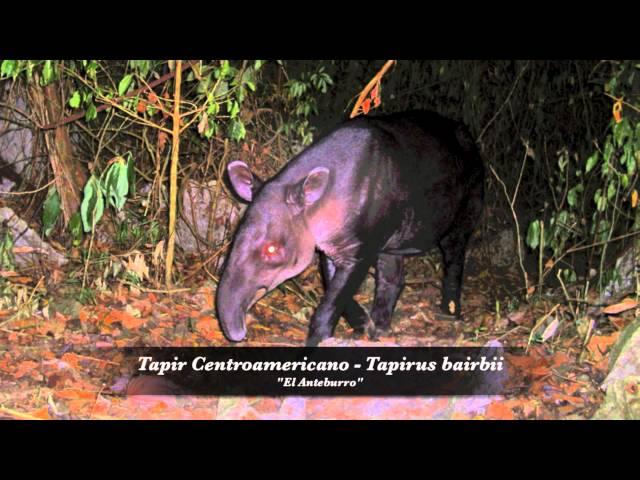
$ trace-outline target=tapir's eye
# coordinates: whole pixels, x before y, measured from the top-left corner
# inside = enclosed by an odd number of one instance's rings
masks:
[[[284,247],[280,243],[272,242],[267,242],[263,244],[261,253],[263,258],[267,261],[276,262],[282,260],[284,256]]]

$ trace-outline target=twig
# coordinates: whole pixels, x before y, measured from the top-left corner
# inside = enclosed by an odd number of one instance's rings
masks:
[[[158,79],[117,99],[120,100],[136,96],[146,90],[150,90],[155,87],[167,81],[176,76],[178,72],[176,71],[167,73]],[[85,117],[86,112],[79,112],[63,119],[61,121],[45,125],[39,127],[43,130],[53,129],[75,121]],[[116,105],[101,105],[96,108],[96,112],[102,111]],[[198,62],[194,61],[185,65],[182,69],[186,70],[196,64]]]
[[[43,186],[35,190],[30,191],[16,192],[0,192],[0,195],[11,195],[15,196],[22,195],[27,195],[37,193],[47,188],[53,184],[54,182],[55,184],[55,179],[54,179],[50,181],[50,182]]]
[[[148,293],[155,293],[170,294],[184,292],[191,291],[191,288],[164,289],[152,289],[143,287],[130,282],[122,280],[121,283],[134,287],[143,292]]]
[[[368,95],[375,85],[379,83],[382,77],[396,62],[396,60],[388,60],[383,66],[380,70],[369,82],[365,87],[360,94],[356,103],[350,115],[350,118],[354,118],[356,116],[360,114],[360,108],[366,97]]]
[[[526,350],[525,350],[528,354],[528,350],[532,340],[534,333],[545,320],[551,316],[560,305],[561,304],[556,304],[552,309],[541,318],[531,330],[527,344]]]
[[[509,196],[506,185],[502,179],[498,175],[495,171],[492,165],[488,165],[491,171],[503,188],[506,197],[514,220],[517,238],[517,249],[520,268],[522,272],[524,281],[525,282],[526,296],[528,296],[529,286],[527,273],[524,267],[521,244],[521,237],[519,223],[514,207],[517,194],[522,177],[526,161],[529,153],[525,150],[525,153],[517,185],[512,200]]]
[[[41,420],[43,419],[32,415],[20,412],[15,410],[0,406],[0,412],[10,416],[17,419],[26,420]]]
[[[475,142],[479,142],[488,128],[495,120],[509,101],[522,75],[528,66],[530,62],[527,62],[518,75],[511,89],[503,103],[483,129]]]

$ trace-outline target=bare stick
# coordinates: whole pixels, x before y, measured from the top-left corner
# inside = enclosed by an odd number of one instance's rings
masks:
[[[178,174],[179,152],[180,128],[180,106],[181,92],[182,70],[182,60],[176,60],[176,69],[174,93],[174,103],[172,141],[171,163],[170,170],[170,193],[168,237],[165,267],[165,282],[167,289],[171,289],[172,283],[172,272],[174,255],[175,237],[175,231],[177,204],[177,195],[178,185],[177,178]]]
[[[492,165],[488,165],[496,179],[501,185],[508,202],[514,221],[516,230],[517,240],[517,249],[520,268],[522,272],[524,281],[525,282],[526,296],[528,296],[529,286],[527,273],[524,267],[521,244],[521,237],[518,219],[514,207],[519,187],[522,177],[528,154],[526,150],[521,168],[520,175],[514,193],[513,198],[510,198],[505,184],[495,171]]]

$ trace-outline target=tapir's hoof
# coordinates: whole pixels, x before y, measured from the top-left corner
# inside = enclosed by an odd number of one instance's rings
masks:
[[[436,320],[445,321],[458,321],[463,320],[462,316],[460,315],[454,315],[447,313],[446,313],[439,311],[434,311],[434,316]]]
[[[368,335],[371,329],[375,327],[375,326],[372,320],[367,316],[367,320],[361,325],[353,326],[353,335],[358,337],[366,335]]]
[[[325,336],[321,335],[311,335],[307,340],[305,346],[308,347],[316,347],[323,341],[331,337],[330,335]]]
[[[391,327],[380,327],[373,324],[370,324],[367,329],[367,334],[370,340],[374,341],[378,340],[382,336],[386,336],[390,333]]]
[[[353,331],[353,336],[358,337],[365,335],[367,330],[365,326],[364,325],[362,326],[354,327],[352,333]]]

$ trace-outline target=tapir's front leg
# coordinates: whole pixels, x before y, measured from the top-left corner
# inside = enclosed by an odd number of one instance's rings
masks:
[[[350,298],[345,306],[343,315],[354,330],[355,333],[359,334],[364,333],[370,322],[370,318],[366,310],[356,301]],[[334,275],[336,268],[332,260],[325,254],[321,254],[321,261],[325,290],[327,291]]]
[[[357,291],[373,262],[360,260],[356,262],[335,263],[335,272],[324,297],[311,319],[307,346],[316,346],[324,339],[331,337],[337,320],[343,313],[347,304],[353,300],[353,296]]]

